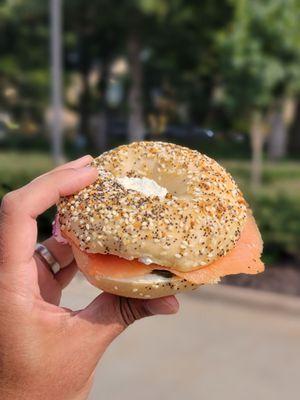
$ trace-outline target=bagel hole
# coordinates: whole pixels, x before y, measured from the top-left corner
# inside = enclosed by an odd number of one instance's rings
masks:
[[[157,176],[149,176],[149,178],[154,180],[157,184],[167,189],[168,193],[172,195],[173,196],[180,198],[184,198],[188,197],[187,194],[187,186],[186,179],[176,176],[169,174],[163,175],[163,176],[157,172]]]

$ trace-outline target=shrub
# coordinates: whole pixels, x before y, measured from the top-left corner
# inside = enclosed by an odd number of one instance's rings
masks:
[[[264,194],[254,197],[248,196],[248,199],[252,207],[262,235],[265,245],[265,253],[268,259],[274,260],[282,255],[290,255],[300,260],[300,195],[293,197],[289,194],[280,193],[276,195],[268,195]]]

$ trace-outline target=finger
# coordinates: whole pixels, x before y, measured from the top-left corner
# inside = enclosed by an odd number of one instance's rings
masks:
[[[60,266],[61,270],[54,275],[46,261],[42,257],[35,253],[35,258],[37,263],[38,269],[38,277],[41,294],[44,299],[48,301],[48,300],[44,294],[44,292],[48,292],[49,285],[51,281],[55,280],[59,285],[63,289],[69,284],[78,270],[77,265],[74,259],[73,253],[69,245],[63,245],[59,243],[52,237],[46,239],[42,244],[48,249]]]
[[[63,289],[70,283],[77,271],[77,265],[74,259],[73,253],[70,245],[58,243],[53,237],[46,239],[43,243],[46,247],[51,253],[60,265],[61,269],[54,277]]]
[[[175,297],[171,296],[157,299],[147,300],[133,299],[115,296],[107,293],[102,293],[85,309],[77,313],[76,317],[77,321],[77,327],[80,331],[82,336],[86,335],[87,340],[90,339],[91,345],[98,349],[100,355],[109,344],[114,339],[127,327],[135,321],[145,317],[160,314],[173,314],[178,311],[179,305]]]
[[[56,274],[55,273],[55,278],[63,290],[66,286],[68,286],[76,274],[78,270],[77,264],[74,260],[72,263],[60,271]]]
[[[97,170],[92,167],[83,167],[85,168],[59,170],[47,175],[41,176],[22,188],[10,193],[4,197],[1,205],[0,214],[0,244],[2,260],[2,264],[18,265],[24,262],[28,262],[33,255],[37,236],[36,217],[53,205],[58,202],[60,197],[72,194],[80,190],[93,182],[97,177]]]
[[[51,172],[58,171],[65,169],[72,168],[80,168],[90,164],[93,159],[94,158],[90,155],[86,155],[82,157],[59,166],[52,170]]]
[[[74,258],[72,250],[70,245],[66,244],[62,244],[56,241],[54,237],[50,237],[43,242],[43,244],[50,252],[57,261],[62,269],[69,265],[73,260]]]
[[[22,201],[22,207],[29,216],[35,218],[53,205],[57,203],[60,197],[70,195],[82,189],[94,181],[97,177],[97,172],[96,168],[89,166],[84,166],[86,167],[75,169],[66,169],[55,171],[48,175],[39,177],[27,185],[16,191],[16,193]]]
[[[61,165],[51,170],[46,172],[39,177],[44,176],[45,176],[57,171],[60,171],[66,169],[75,168],[75,169],[83,167],[89,165],[93,159],[93,157],[89,155],[85,155],[85,156]]]
[[[77,266],[75,261],[74,261],[56,274],[54,275],[49,266],[37,253],[34,257],[37,267],[37,277],[39,292],[40,296],[46,301],[53,304],[58,305],[60,300],[61,294],[61,290],[58,290],[59,288],[64,289],[70,282],[73,278],[77,271]],[[27,277],[29,271],[27,271]]]

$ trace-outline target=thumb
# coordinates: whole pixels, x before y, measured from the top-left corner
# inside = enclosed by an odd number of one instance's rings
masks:
[[[160,314],[173,314],[178,311],[179,305],[175,297],[171,296],[155,299],[144,300],[121,297],[106,293],[102,293],[89,305],[83,310],[77,313],[76,318],[79,322],[81,335],[85,333],[89,337],[94,338],[100,344],[99,349],[102,353],[109,344],[115,338],[127,327],[135,321],[145,317]]]

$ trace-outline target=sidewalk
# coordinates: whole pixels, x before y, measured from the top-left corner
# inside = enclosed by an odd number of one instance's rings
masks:
[[[179,295],[182,310],[175,316],[149,318],[135,323],[114,343],[104,356],[97,371],[94,388],[89,400],[170,400],[277,400],[298,398],[300,390],[300,299],[296,298],[219,285],[201,288],[191,294]],[[73,308],[85,306],[98,292],[84,280],[76,278],[70,287],[64,293],[63,304]]]

